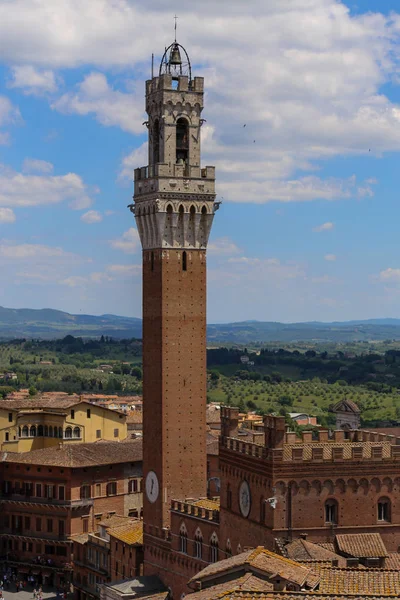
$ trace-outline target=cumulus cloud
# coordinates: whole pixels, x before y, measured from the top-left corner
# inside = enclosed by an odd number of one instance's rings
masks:
[[[115,239],[110,241],[110,245],[115,249],[121,250],[126,253],[134,253],[140,246],[140,240],[138,232],[135,228],[132,227],[122,234],[121,238]]]
[[[336,257],[337,258],[335,254],[326,254],[324,257],[325,260],[328,261],[332,262],[336,261]]]
[[[126,131],[133,133],[143,133],[143,102],[141,96],[115,90],[108,84],[106,76],[102,73],[92,72],[86,76],[73,92],[68,92],[52,103],[52,108],[64,114],[73,114],[84,115],[93,114],[100,123],[105,126],[117,126]]]
[[[379,274],[379,280],[384,282],[391,283],[389,282],[396,283],[400,282],[400,269],[398,268],[388,268],[384,270],[382,270]]]
[[[26,173],[51,173],[54,167],[52,163],[43,160],[28,158],[24,160],[22,171]]]
[[[101,214],[97,211],[93,210],[90,210],[82,215],[80,219],[85,223],[90,224],[97,223],[101,222],[103,218]]]
[[[240,252],[240,248],[228,237],[222,237],[212,240],[208,245],[208,252],[212,254],[214,253],[218,255],[231,255],[236,254]]]
[[[12,209],[8,208],[0,208],[0,224],[3,223],[14,223],[16,219],[15,214]]]
[[[24,174],[16,172],[0,164],[0,206],[11,207],[27,207],[56,204],[66,201],[68,201],[71,208],[78,210],[90,206],[92,202],[91,196],[97,191],[95,189],[91,189],[84,182],[80,176],[74,173],[70,173],[58,176],[50,175],[44,175]]]
[[[132,181],[134,173],[134,169],[148,164],[148,143],[146,142],[139,147],[123,158],[120,169],[119,176],[119,180],[128,180]]]
[[[316,232],[330,231],[330,230],[334,229],[334,223],[330,222],[326,222],[322,224],[313,228],[313,231]]]
[[[14,106],[10,100],[6,97],[0,95],[0,129],[10,125],[16,124],[22,121],[21,115],[18,107]],[[9,136],[8,132],[0,131],[0,145],[4,145],[9,143]]]
[[[8,87],[13,88],[21,88],[26,95],[41,95],[47,93],[53,93],[57,91],[60,80],[52,70],[39,69],[31,65],[22,65],[12,67],[11,72],[11,78],[8,83]]]
[[[107,270],[111,275],[116,276],[133,275],[137,275],[141,274],[142,270],[142,265],[138,264],[129,265],[123,264],[116,264],[107,266]]]

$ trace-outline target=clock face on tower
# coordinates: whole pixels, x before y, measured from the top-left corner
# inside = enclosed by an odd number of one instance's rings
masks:
[[[157,476],[154,471],[149,471],[146,478],[145,488],[147,497],[150,502],[153,503],[157,500],[159,493],[159,484]]]
[[[250,512],[251,504],[251,495],[250,488],[248,482],[244,480],[240,485],[239,492],[239,505],[241,513],[243,517],[247,518]]]

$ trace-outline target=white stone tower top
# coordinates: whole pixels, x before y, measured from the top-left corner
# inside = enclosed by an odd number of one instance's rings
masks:
[[[149,118],[146,123],[149,134],[148,142],[149,152],[148,166],[136,169],[134,173],[134,204],[131,209],[135,216],[143,249],[169,248],[206,249],[214,214],[219,207],[215,200],[215,167],[201,168],[200,132],[203,121],[201,115],[204,104],[204,79],[200,77],[191,78],[191,65],[186,50],[176,41],[166,49],[160,65],[159,75],[146,82],[146,111]]]

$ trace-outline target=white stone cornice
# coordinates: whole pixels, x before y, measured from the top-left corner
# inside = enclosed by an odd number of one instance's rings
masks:
[[[218,209],[218,204],[212,200],[200,201],[187,198],[181,199],[154,199],[137,202],[130,208],[134,214],[142,246],[144,250],[160,248],[206,249],[215,211]]]

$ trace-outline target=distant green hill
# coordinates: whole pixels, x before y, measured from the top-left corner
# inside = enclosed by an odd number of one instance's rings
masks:
[[[297,342],[301,341],[320,342],[343,342],[393,340],[400,340],[400,319],[371,319],[373,320],[324,323],[319,322],[299,323],[289,323],[251,321],[223,324],[210,324],[207,328],[208,342],[226,344],[230,343],[244,344],[253,342]],[[142,321],[138,318],[122,317],[109,314],[99,316],[87,315],[75,315],[52,309],[12,309],[0,307],[0,339],[27,338],[54,339],[70,334],[74,336],[91,337],[110,336],[116,338],[142,338]]]

